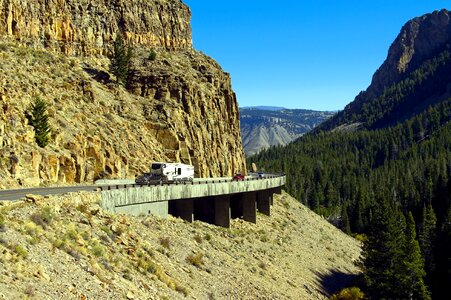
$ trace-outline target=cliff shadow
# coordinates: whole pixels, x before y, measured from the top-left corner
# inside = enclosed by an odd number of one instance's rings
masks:
[[[92,77],[90,78],[92,78],[100,83],[105,84],[112,82],[112,81],[109,74],[107,72],[91,68],[87,67],[85,67],[82,69]]]
[[[317,278],[318,282],[322,288],[322,292],[327,296],[330,297],[330,296],[344,288],[354,286],[359,286],[360,284],[361,275],[357,274],[349,273],[345,273],[339,270],[335,269],[322,273],[317,271],[313,271]]]

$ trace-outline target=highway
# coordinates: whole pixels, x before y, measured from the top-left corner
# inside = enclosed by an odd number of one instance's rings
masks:
[[[47,195],[52,195],[63,194],[71,192],[88,191],[93,191],[100,187],[97,185],[85,185],[83,186],[77,186],[55,187],[28,188],[9,190],[0,190],[0,201],[10,200],[11,201],[18,200],[25,197],[25,195],[29,194],[40,195],[44,196]]]

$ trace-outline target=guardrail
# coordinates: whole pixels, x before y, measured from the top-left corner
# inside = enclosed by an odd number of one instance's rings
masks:
[[[168,185],[195,185],[206,184],[217,183],[234,182],[253,181],[258,180],[271,179],[285,176],[284,172],[277,174],[270,174],[260,177],[254,176],[256,177],[250,177],[239,180],[229,179],[220,179],[216,180],[212,179],[201,181],[185,181],[159,182],[144,184],[124,184],[122,185],[118,184],[116,185],[100,186],[97,188],[101,191],[119,189],[123,189],[141,187],[161,186]]]

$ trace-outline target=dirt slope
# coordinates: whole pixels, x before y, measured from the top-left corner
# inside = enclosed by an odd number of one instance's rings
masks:
[[[258,214],[257,225],[234,219],[230,230],[197,221],[191,224],[175,218],[163,219],[151,216],[136,217],[112,215],[101,210],[97,205],[100,195],[82,193],[13,203],[0,203],[0,299],[249,299],[322,299],[359,272],[353,263],[359,258],[360,244],[335,228],[285,193],[275,197],[271,217]]]

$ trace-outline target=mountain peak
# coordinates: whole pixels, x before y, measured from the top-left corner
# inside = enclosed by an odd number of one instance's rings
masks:
[[[419,63],[443,50],[444,48],[449,46],[451,35],[451,31],[450,12],[445,9],[433,12],[413,19],[407,22],[402,28],[400,33],[390,47],[388,53],[386,60],[376,72],[373,77],[371,85],[368,90],[369,93],[374,93],[378,94],[383,88],[389,86],[399,79],[403,74],[417,67]]]

